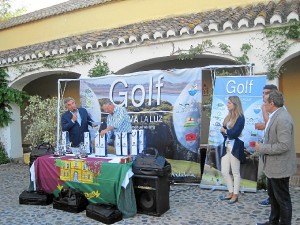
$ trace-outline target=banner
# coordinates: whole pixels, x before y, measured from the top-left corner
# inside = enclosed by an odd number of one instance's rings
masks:
[[[264,121],[263,120],[261,108],[263,102],[262,91],[266,83],[266,76],[230,76],[228,77],[216,77],[213,95],[212,108],[209,132],[208,149],[206,153],[205,167],[200,186],[204,188],[223,189],[227,189],[226,184],[221,174],[221,161],[220,154],[223,142],[223,137],[220,132],[221,127],[224,119],[228,113],[227,107],[228,97],[234,95],[239,96],[243,108],[245,119],[245,126],[240,138],[245,144],[245,150],[247,157],[246,163],[241,164],[241,191],[256,191],[257,183],[258,161],[258,157],[254,149],[250,145],[250,141],[257,141],[262,137],[262,133],[255,129],[255,123]]]
[[[101,111],[100,105],[102,100],[106,98],[110,99],[114,104],[126,107],[130,115],[133,129],[145,131],[145,143],[146,147],[154,147],[159,151],[160,155],[165,156],[172,166],[172,175],[173,179],[191,182],[199,182],[201,177],[199,148],[200,144],[200,128],[202,93],[202,72],[200,68],[192,68],[194,69],[159,70],[145,71],[121,75],[111,75],[93,79],[84,79],[80,80],[80,94],[82,105],[87,109],[94,121],[106,121],[107,114]]]

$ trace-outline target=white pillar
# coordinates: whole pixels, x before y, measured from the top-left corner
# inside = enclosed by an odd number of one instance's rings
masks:
[[[12,112],[11,118],[15,121],[12,121],[7,127],[1,128],[0,129],[0,140],[4,145],[4,147],[8,155],[8,157],[14,159],[18,159],[23,158],[22,138],[21,137],[21,126],[20,111],[20,107],[15,104],[11,104],[13,114]]]

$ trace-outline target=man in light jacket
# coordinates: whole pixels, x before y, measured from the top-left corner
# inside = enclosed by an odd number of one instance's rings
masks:
[[[292,205],[289,190],[289,178],[295,173],[297,169],[295,148],[294,141],[294,123],[289,113],[283,107],[284,103],[283,96],[279,91],[275,90],[271,91],[267,100],[265,103],[265,107],[268,113],[270,113],[268,123],[267,121],[265,132],[265,138],[264,143],[256,143],[255,150],[262,154],[263,160],[263,168],[264,172],[267,177],[267,188],[271,206],[271,211],[268,222],[262,223],[257,223],[258,225],[279,224],[283,224],[290,225],[292,217]]]

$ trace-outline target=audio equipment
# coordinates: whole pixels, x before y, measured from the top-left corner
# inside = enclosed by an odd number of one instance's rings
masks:
[[[134,175],[133,178],[134,191],[135,193],[137,208],[137,212],[139,213],[157,216],[161,216],[164,212],[168,211],[170,207],[169,202],[169,198],[170,184],[167,176],[154,176],[138,175]]]

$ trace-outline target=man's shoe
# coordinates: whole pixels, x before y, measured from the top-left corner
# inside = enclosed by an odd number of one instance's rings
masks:
[[[269,206],[270,204],[269,198],[268,198],[266,199],[265,199],[261,201],[260,201],[257,203],[261,206]]]

